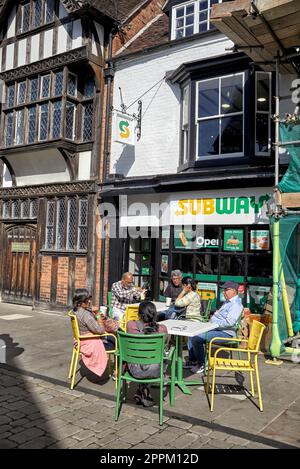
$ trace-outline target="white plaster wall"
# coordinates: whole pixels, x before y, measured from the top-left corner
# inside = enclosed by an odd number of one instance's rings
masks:
[[[24,40],[19,41],[18,46],[18,66],[22,66],[26,64],[26,51],[27,39],[22,39]]]
[[[81,180],[89,180],[90,178],[91,157],[91,151],[85,151],[87,152],[83,152],[79,153],[79,158],[78,175],[78,179]]]
[[[31,37],[31,48],[30,61],[33,62],[38,61],[39,59],[39,50],[40,38],[40,34],[37,34]]]
[[[7,46],[6,53],[6,68],[4,69],[8,70],[13,68],[14,52],[14,44],[10,44]]]
[[[176,173],[179,160],[180,90],[179,85],[173,85],[164,80],[161,84],[156,86],[142,98],[143,105],[142,136],[139,142],[133,147],[125,146],[116,142],[112,142],[111,151],[111,160],[110,173],[121,173],[128,177]],[[167,71],[173,70],[184,63],[222,55],[226,53],[225,48],[232,47],[232,42],[219,33],[216,36],[179,45],[149,54],[117,63],[114,81],[114,108],[121,109],[119,87],[121,87],[124,103],[128,106],[161,79],[162,79]],[[137,113],[137,103],[128,110],[129,113]]]
[[[58,54],[61,53],[65,52],[67,49],[67,39],[68,35],[67,32],[66,25],[60,25],[58,29],[58,37],[57,52]]]
[[[47,30],[44,35],[44,43],[43,58],[47,58],[53,55],[52,53],[53,49],[53,29],[49,29],[51,30]]]
[[[103,26],[96,22],[94,22],[98,35],[99,39],[101,45],[102,55],[104,55],[104,28]]]

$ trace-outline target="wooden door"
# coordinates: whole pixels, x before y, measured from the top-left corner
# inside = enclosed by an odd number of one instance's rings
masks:
[[[3,280],[2,295],[2,300],[20,304],[27,304],[31,305],[33,302],[33,294],[35,286],[36,252],[36,228],[29,225],[17,226],[9,228],[5,231],[3,266],[2,275]]]

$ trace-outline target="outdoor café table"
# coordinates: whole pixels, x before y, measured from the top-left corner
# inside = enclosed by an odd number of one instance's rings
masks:
[[[168,307],[165,302],[161,302],[153,301],[154,305],[155,304],[157,311],[158,312],[164,311],[164,310],[168,309]],[[129,306],[139,306],[140,303],[135,303],[133,304],[129,304]]]
[[[198,322],[186,320],[177,320],[172,319],[168,320],[162,321],[158,324],[162,324],[166,326],[168,334],[176,336],[176,354],[177,370],[176,374],[175,383],[182,391],[185,394],[193,394],[188,388],[188,386],[193,385],[200,385],[199,381],[185,380],[183,378],[183,337],[193,337],[198,335],[218,328],[218,324],[206,322]]]

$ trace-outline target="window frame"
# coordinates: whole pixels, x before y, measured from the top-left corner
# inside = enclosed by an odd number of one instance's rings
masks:
[[[196,80],[196,89],[195,112],[195,122],[196,142],[195,161],[220,160],[220,161],[224,158],[235,158],[244,157],[245,153],[245,71],[241,71],[223,75],[216,76],[201,80]],[[199,156],[199,128],[198,123],[202,121],[206,121],[214,119],[219,119],[219,136],[220,134],[220,125],[222,122],[222,118],[238,116],[242,114],[243,120],[242,136],[243,142],[243,147],[242,152],[230,153],[221,153],[214,155]],[[242,75],[243,107],[242,111],[234,113],[222,114],[220,113],[221,97],[221,84],[223,78],[228,78],[233,77]],[[218,94],[219,101],[218,105],[219,111],[219,115],[208,116],[200,118],[198,117],[199,101],[199,84],[205,82],[212,81],[217,79],[219,82],[219,96]],[[219,138],[219,152],[221,149],[221,138]]]
[[[206,11],[207,11],[207,19],[201,22],[199,21],[200,17],[201,10],[200,8],[201,0],[191,0],[193,1],[183,2],[172,7],[171,32],[171,40],[179,40],[184,38],[191,37],[196,34],[203,33],[210,31],[217,31],[215,27],[210,24],[210,14],[212,5],[218,3],[222,3],[222,0],[218,0],[216,3],[212,3],[211,4],[212,0],[206,0],[208,4]],[[184,34],[182,37],[176,37],[177,30],[182,29],[185,33],[186,25],[186,7],[190,6],[194,4],[194,12],[193,33],[187,36]],[[184,24],[183,28],[176,28],[176,11],[181,8],[184,8]],[[205,21],[207,26],[205,30],[201,31],[199,25],[205,23]]]
[[[272,143],[271,140],[271,125],[272,103],[272,72],[258,71],[258,69],[255,73],[255,112],[254,119],[255,119],[254,126],[254,139],[255,155],[260,156],[270,156],[271,154]],[[269,115],[268,124],[268,151],[264,152],[258,151],[256,149],[256,142],[257,132],[256,119],[259,114],[265,115]],[[257,110],[257,95],[258,87],[257,87],[259,75],[263,75],[268,76],[269,82],[269,110],[265,111]]]

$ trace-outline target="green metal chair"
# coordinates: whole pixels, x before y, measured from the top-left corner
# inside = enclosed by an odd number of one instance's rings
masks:
[[[207,301],[204,313],[202,317],[202,321],[204,322],[208,322],[210,318],[211,308],[212,310],[212,304],[213,300],[211,299],[208,300],[201,300],[201,303],[204,310],[204,301],[206,302]]]
[[[170,399],[171,405],[174,405],[175,382],[175,359],[174,346],[170,350],[166,357],[164,351],[166,334],[150,334],[146,335],[134,334],[127,334],[118,330],[119,354],[119,370],[117,390],[116,403],[115,420],[117,421],[119,417],[122,403],[125,402],[127,390],[127,381],[140,384],[144,383],[159,384],[160,392],[159,417],[159,424],[163,425],[163,389],[165,385],[170,383],[170,380],[165,380],[164,375],[164,364],[166,360],[171,361],[171,376]],[[130,363],[143,365],[160,364],[160,375],[158,378],[136,379],[122,366],[126,363]],[[121,397],[121,387],[122,389],[122,400]]]
[[[107,299],[108,315],[110,317],[112,317],[112,294],[109,290],[108,292],[107,295]]]

